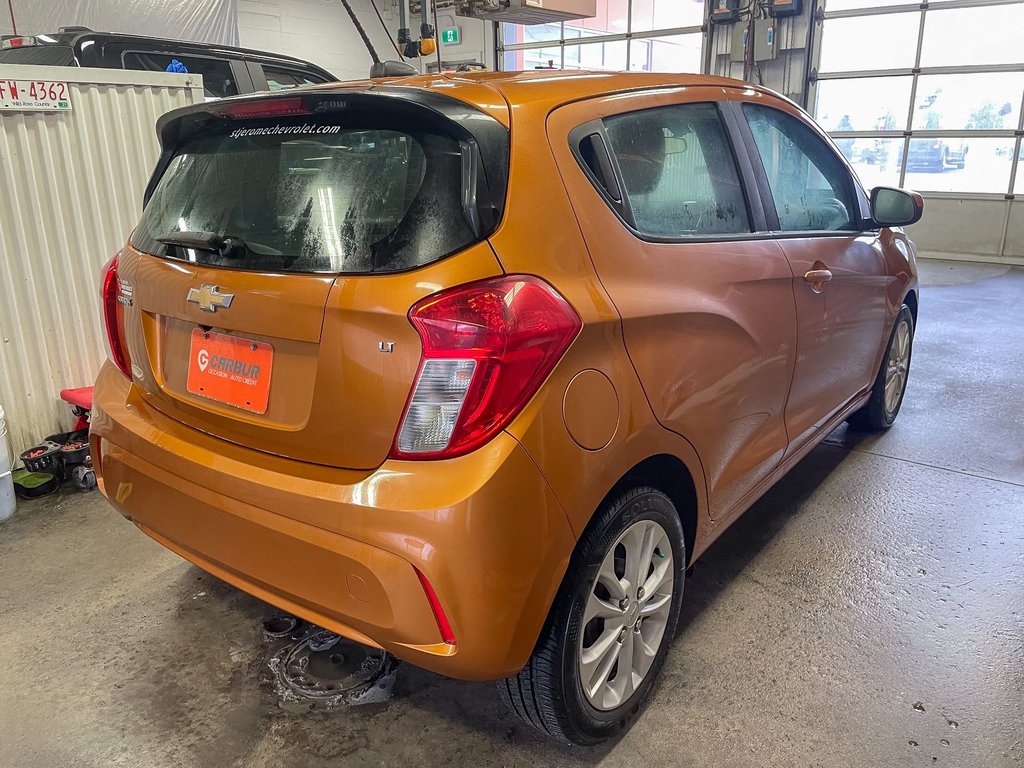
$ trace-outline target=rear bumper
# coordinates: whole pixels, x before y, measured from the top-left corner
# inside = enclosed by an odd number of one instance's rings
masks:
[[[445,462],[387,462],[376,471],[341,470],[271,456],[205,435],[169,418],[147,405],[133,386],[108,364],[97,381],[92,422],[93,456],[100,456],[100,488],[114,506],[153,539],[218,577],[274,605],[362,643],[378,646],[417,666],[463,679],[490,679],[510,675],[522,667],[532,651],[575,543],[564,513],[538,469],[516,440],[504,433],[476,453]],[[415,570],[429,580],[452,627],[457,643],[445,644]]]

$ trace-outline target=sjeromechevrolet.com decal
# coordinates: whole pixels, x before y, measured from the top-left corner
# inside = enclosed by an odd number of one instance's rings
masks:
[[[305,124],[297,126],[283,126],[279,125],[254,128],[237,128],[229,134],[229,138],[237,138],[266,135],[314,134],[335,134],[341,132],[341,126],[335,125],[326,125]]]

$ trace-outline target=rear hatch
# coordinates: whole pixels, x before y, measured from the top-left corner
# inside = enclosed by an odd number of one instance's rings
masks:
[[[444,288],[502,273],[486,238],[500,219],[507,175],[508,131],[493,118],[456,99],[410,89],[320,90],[288,98],[235,100],[170,113],[158,125],[163,152],[147,192],[147,208],[119,262],[124,333],[133,378],[148,402],[167,415],[209,434],[262,451],[331,466],[368,469],[381,465],[390,451],[420,363],[421,341],[407,316],[413,303]]]

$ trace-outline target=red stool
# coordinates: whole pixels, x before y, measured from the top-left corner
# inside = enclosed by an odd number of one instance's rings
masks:
[[[60,391],[60,397],[72,407],[72,411],[77,419],[71,431],[76,431],[89,428],[90,414],[92,407],[94,387],[73,388]]]

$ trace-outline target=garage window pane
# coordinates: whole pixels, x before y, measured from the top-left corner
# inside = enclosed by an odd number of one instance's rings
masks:
[[[1018,162],[1015,183],[1015,194],[1020,195],[1024,195],[1024,143],[1022,143],[1018,156]]]
[[[921,191],[990,193],[1007,193],[1014,143],[1013,139],[955,137],[937,138],[911,138],[907,169],[904,185],[909,188]]]
[[[566,39],[572,38],[571,31],[576,31],[578,37],[584,37],[607,34],[619,34],[628,32],[628,12],[629,0],[598,0],[596,17],[590,18],[565,20]]]
[[[851,163],[863,186],[869,190],[877,186],[899,186],[900,176],[900,160],[904,145],[904,138],[870,138],[846,139],[836,136],[835,141],[843,153]]]
[[[1024,3],[1019,4],[972,8],[950,9],[942,10],[934,9],[927,11],[921,62],[922,66],[939,66],[1020,63],[1024,58],[1021,47],[1021,35],[1024,28]]]
[[[632,31],[637,32],[703,25],[704,19],[704,0],[633,0],[632,15]]]
[[[1013,129],[1017,127],[1024,85],[1024,73],[987,73],[981,74],[933,75],[919,78],[913,125],[914,130],[986,130]]]
[[[656,72],[701,72],[701,53],[702,37],[699,33],[673,36],[639,39],[634,38],[631,43],[629,69],[633,71]]]
[[[578,45],[567,45],[564,50],[563,69],[579,69],[617,71],[625,70],[627,66],[626,57],[626,40],[609,42]]]
[[[920,19],[920,12],[910,12],[873,16],[833,19],[826,20],[823,25],[820,71],[825,72],[856,71],[907,68],[914,67]]]
[[[904,130],[906,124],[912,87],[912,76],[864,78],[818,81],[814,115],[819,124],[830,131]],[[869,99],[864,94],[871,94]]]
[[[884,0],[826,0],[825,7],[825,11],[835,11],[881,7],[887,4]]]
[[[556,46],[542,48],[508,51],[504,53],[502,70],[507,71],[515,71],[539,69],[561,69],[562,53],[561,46]]]
[[[561,23],[540,24],[527,26],[517,24],[503,23],[503,41],[505,45],[521,43],[556,41],[561,38]]]

